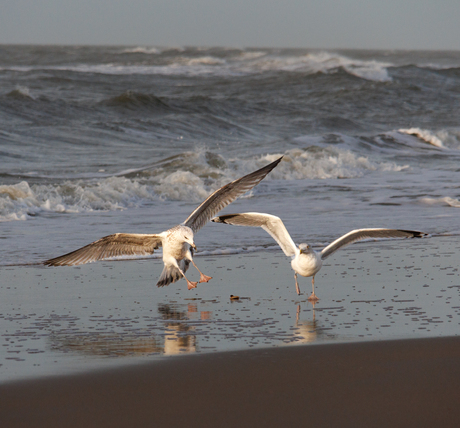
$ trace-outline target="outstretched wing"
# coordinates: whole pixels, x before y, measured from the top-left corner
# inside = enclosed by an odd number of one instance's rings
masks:
[[[268,165],[258,170],[232,182],[220,188],[213,193],[197,208],[196,208],[183,224],[191,228],[195,233],[205,225],[213,216],[240,196],[252,189],[255,186],[273,169],[278,165],[282,158],[280,158]]]
[[[247,226],[260,227],[270,234],[276,241],[287,256],[294,256],[296,252],[296,246],[280,218],[273,215],[262,213],[250,213],[231,214],[220,216],[214,218],[210,221],[240,226]]]
[[[162,240],[161,236],[153,234],[135,234],[117,233],[102,238],[77,250],[56,258],[51,259],[44,262],[45,265],[54,266],[79,265],[99,260],[116,257],[125,256],[140,256],[153,254],[155,249],[159,248],[162,244]]]
[[[377,228],[373,229],[364,229],[354,230],[344,235],[331,243],[320,252],[322,261],[339,249],[345,246],[361,240],[370,239],[395,238],[419,238],[429,235],[423,232],[404,230]]]

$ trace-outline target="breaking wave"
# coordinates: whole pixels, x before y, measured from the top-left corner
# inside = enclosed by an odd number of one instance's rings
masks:
[[[35,100],[35,97],[30,93],[30,89],[27,87],[22,86],[18,86],[13,90],[9,92],[5,95],[7,98],[21,100]]]
[[[253,157],[247,159],[227,158],[202,149],[195,152],[186,152],[163,160],[152,165],[106,177],[87,179],[69,179],[58,183],[42,184],[30,184],[27,180],[15,184],[0,186],[0,221],[25,220],[30,217],[48,212],[78,212],[99,210],[112,211],[136,207],[162,200],[172,200],[201,202],[213,191],[227,183],[266,165],[284,154],[284,159],[263,182],[268,183],[272,180],[289,180],[356,178],[373,171],[399,171],[408,167],[385,162],[381,163],[374,162],[363,156],[358,156],[347,150],[331,147],[311,146],[305,149],[293,149],[286,152]],[[270,191],[270,185],[264,187],[265,191]],[[260,187],[255,189],[254,193],[261,191]]]
[[[441,139],[430,131],[418,128],[411,128],[407,129],[399,129],[398,132],[414,136],[436,147],[443,148],[445,147]]]
[[[188,56],[183,52],[176,56],[167,55],[163,58],[160,51],[152,48],[145,48],[137,47],[122,51],[122,54],[133,53],[154,54],[151,61],[131,62],[116,60],[112,62],[103,64],[79,64],[39,66],[14,66],[0,69],[24,72],[39,69],[79,72],[83,73],[95,73],[117,75],[128,75],[132,74],[151,75],[159,74],[168,75],[189,75],[194,76],[211,74],[221,76],[226,76],[258,73],[265,71],[302,72],[308,74],[322,73],[331,75],[341,69],[352,75],[367,80],[381,82],[387,82],[392,80],[388,73],[388,68],[394,64],[371,60],[361,60],[330,52],[319,52],[302,55],[278,55],[274,53],[259,51],[238,51],[238,54],[222,58],[204,53],[198,57],[194,51],[192,56]]]
[[[161,99],[157,97],[152,94],[145,94],[137,92],[131,91],[127,91],[122,94],[118,96],[102,101],[101,104],[111,107],[116,107],[130,109],[145,108],[150,109],[161,110],[165,110],[170,107]]]
[[[460,200],[450,197],[443,197],[435,198],[425,197],[420,199],[420,202],[427,205],[437,205],[450,206],[456,208],[460,208]]]
[[[138,54],[138,53],[151,55],[152,54],[160,54],[161,50],[157,48],[153,47],[134,47],[132,48],[128,48],[121,51],[122,54],[131,53]]]
[[[317,53],[310,53],[304,56],[282,57],[278,57],[268,56],[256,59],[251,65],[262,70],[302,71],[312,74],[319,73],[323,73],[327,74],[335,72],[341,68],[350,74],[363,79],[382,82],[391,81],[391,77],[388,74],[387,68],[393,64],[379,62],[374,60],[367,61],[352,59],[342,55],[326,52],[321,52]]]

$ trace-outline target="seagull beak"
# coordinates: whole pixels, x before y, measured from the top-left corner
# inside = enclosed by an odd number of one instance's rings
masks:
[[[192,247],[196,252],[197,250],[197,248],[195,244],[193,244]]]

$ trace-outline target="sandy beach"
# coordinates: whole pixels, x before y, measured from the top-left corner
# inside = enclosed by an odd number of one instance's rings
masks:
[[[3,427],[140,427],[151,426],[230,427],[279,426],[352,427],[426,427],[431,426],[454,427],[460,423],[460,409],[458,405],[458,390],[460,386],[460,338],[437,338],[408,340],[304,346],[176,357],[151,363],[78,375],[59,377],[0,385],[0,418]]]

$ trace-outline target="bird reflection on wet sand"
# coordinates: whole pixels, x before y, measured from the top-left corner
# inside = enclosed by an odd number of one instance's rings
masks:
[[[158,304],[158,312],[161,322],[157,324],[163,328],[164,332],[156,333],[149,330],[132,328],[132,332],[126,331],[119,333],[97,333],[89,332],[72,334],[64,333],[51,334],[50,338],[52,349],[67,352],[73,351],[86,354],[111,357],[142,356],[156,354],[172,355],[196,352],[197,340],[194,334],[195,327],[183,322],[189,320],[192,314],[198,313],[197,305],[188,303],[186,311],[180,311],[176,305]],[[212,317],[211,311],[200,311],[200,319],[209,321]],[[105,321],[119,322],[124,320],[109,319]]]
[[[213,319],[213,311],[201,310],[199,303],[176,304],[172,303],[163,303],[157,305],[157,316],[152,317],[151,321],[139,328],[138,323],[135,319],[123,318],[107,318],[95,315],[91,320],[97,322],[94,327],[101,331],[103,326],[106,332],[89,329],[77,328],[72,332],[68,330],[50,333],[51,349],[67,353],[72,352],[88,355],[108,357],[138,357],[160,355],[173,355],[199,352],[201,348],[213,348],[209,342],[208,330],[218,329],[214,335],[221,336],[228,340],[240,339],[252,341],[258,337],[262,337],[260,332],[252,331],[255,326],[265,331],[273,324],[273,320],[269,319],[265,322],[260,320],[233,320]],[[301,320],[301,305],[297,305],[296,310],[295,323],[291,324],[290,332],[284,331],[280,333],[280,338],[284,344],[297,344],[314,342],[322,337],[323,330],[315,319],[315,312],[313,303],[307,303],[313,307],[311,320]],[[228,330],[222,331],[222,326],[227,326]],[[241,304],[241,299],[234,302]],[[302,313],[308,314],[309,310]]]

